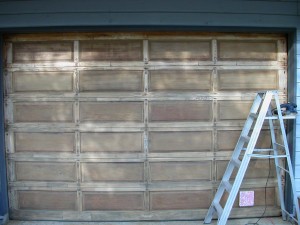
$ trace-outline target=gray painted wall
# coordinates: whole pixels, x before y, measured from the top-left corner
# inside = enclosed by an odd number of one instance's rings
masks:
[[[40,0],[0,0],[0,32],[9,32],[14,31],[23,32],[29,30],[36,31],[40,30],[47,31],[54,31],[71,29],[75,31],[79,28],[100,30],[104,28],[110,29],[116,31],[121,28],[124,29],[146,29],[151,28],[155,30],[172,29],[197,29],[221,31],[244,31],[246,32],[262,30],[277,30],[282,32],[294,30],[297,31],[296,55],[297,81],[297,101],[300,109],[300,0],[204,0],[101,0],[54,0],[50,1]],[[297,189],[300,197],[300,114],[297,119],[296,140],[296,179]]]
[[[0,27],[4,28],[17,27],[28,28],[26,27],[91,26],[165,26],[237,26],[242,27],[246,26],[259,27],[295,27],[300,24],[299,13],[299,1],[295,0],[276,1],[248,0],[165,0],[100,0],[91,0],[87,1],[81,0],[51,0],[53,1],[37,0],[0,0]]]
[[[300,198],[300,29],[298,29],[297,34],[297,46],[296,50],[297,70],[297,96],[298,114],[296,122],[297,126],[296,133],[296,150],[295,169],[295,178],[297,189],[298,195]]]

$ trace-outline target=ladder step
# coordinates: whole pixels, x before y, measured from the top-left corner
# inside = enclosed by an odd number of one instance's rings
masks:
[[[269,155],[255,154],[248,154],[248,156],[256,158],[264,158],[269,159],[273,158],[271,159],[278,158],[285,158],[288,156],[286,155]]]
[[[241,140],[245,142],[249,142],[250,141],[250,137],[248,136],[241,136]]]
[[[297,115],[284,115],[286,116],[282,116],[282,119],[296,119]],[[265,119],[279,120],[278,119],[280,118],[277,116],[266,116]]]
[[[274,143],[275,145],[285,148],[285,146],[281,144],[277,143]]]
[[[224,186],[227,192],[230,193],[231,192],[232,186],[229,181],[227,181],[223,180],[222,183]]]
[[[265,95],[267,91],[263,90],[257,92],[258,95],[262,95],[263,97],[264,93]]]
[[[289,174],[290,174],[290,172],[284,168],[280,166],[276,166],[279,168]]]
[[[241,164],[241,161],[238,159],[236,159],[232,158],[231,162],[235,167],[239,168]]]
[[[259,116],[255,113],[251,113],[248,115],[252,118],[257,118]]]
[[[266,120],[269,119],[275,120],[278,119],[278,116],[266,116],[265,118]]]
[[[217,212],[219,218],[220,216],[221,218],[222,212],[223,214],[223,209],[221,205],[217,202],[214,202],[213,205]]]
[[[253,149],[253,152],[265,152],[274,151],[274,149]],[[242,148],[243,151],[246,151],[248,149],[246,148]]]

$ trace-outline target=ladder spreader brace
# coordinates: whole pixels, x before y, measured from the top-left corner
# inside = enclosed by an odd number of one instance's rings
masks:
[[[276,91],[264,91],[257,93],[245,124],[224,174],[204,221],[204,224],[210,224],[214,214],[217,214],[218,221],[217,225],[225,225],[227,221],[243,179],[251,158],[274,159],[275,163],[279,196],[283,221],[286,220],[288,216],[299,224],[300,217],[299,206],[297,198],[292,165],[284,125],[283,119],[295,119],[291,116],[283,117],[279,101],[278,92]],[[286,210],[285,205],[283,187],[281,175],[284,172],[290,179],[293,197],[293,203],[297,218],[292,215]],[[268,120],[269,124],[272,145],[272,149],[255,149],[256,144],[261,130],[265,120]],[[277,143],[273,121],[278,119],[280,127],[280,133],[282,137],[282,144]],[[221,199],[226,191],[229,195],[223,209],[220,203]],[[274,99],[278,115],[272,115],[272,108],[271,103],[273,98]],[[279,165],[279,159],[285,159],[287,166],[284,168]],[[231,177],[233,173],[234,169],[239,169],[235,178]],[[279,149],[281,150],[279,154]]]

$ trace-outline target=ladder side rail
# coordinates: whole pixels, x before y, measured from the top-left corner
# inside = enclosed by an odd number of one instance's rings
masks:
[[[281,176],[281,170],[279,167],[279,160],[277,156],[278,156],[278,147],[276,139],[275,131],[273,121],[273,119],[268,119],[270,132],[271,138],[271,142],[273,150],[275,165],[276,173],[277,177],[277,181],[279,196],[280,203],[282,214],[282,219],[285,220],[286,220],[286,210],[284,200],[283,186]],[[268,112],[268,116],[272,116],[271,107],[270,105]],[[277,111],[281,110],[281,109],[277,107],[277,104],[276,107]],[[274,97],[276,98],[275,94]]]
[[[300,213],[298,201],[296,193],[296,189],[295,184],[293,169],[290,157],[289,148],[286,136],[286,133],[283,121],[283,118],[281,110],[278,110],[278,115],[281,131],[283,141],[285,148],[285,153],[287,156],[287,162],[289,171],[289,175],[291,183],[293,194],[293,200],[294,206],[296,210],[296,214],[298,219],[298,223],[299,223],[300,217]],[[280,109],[280,104],[278,94],[276,91],[275,97],[276,107]]]
[[[263,99],[262,98],[261,94],[257,94],[252,105],[249,113],[244,125],[243,129],[239,138],[236,145],[232,155],[231,159],[238,159],[243,147],[244,147],[245,141],[242,140],[242,137],[248,135],[254,120],[255,119],[251,117],[251,114],[256,114],[258,110]],[[230,163],[229,162],[226,171],[225,169],[224,175],[222,179],[222,181],[229,181],[230,178],[235,167]]]
[[[210,224],[213,216],[216,211],[214,208],[213,202],[210,206],[208,211],[204,220],[204,224]]]
[[[243,129],[240,137],[237,143],[233,152],[233,155],[230,161],[231,161],[233,157],[239,158],[238,157],[243,147],[245,142],[243,141],[242,140],[241,136],[244,135],[244,136],[248,135],[249,132],[251,128],[254,118],[251,118],[250,114],[256,114],[259,108],[262,101],[262,97],[263,93],[258,93],[255,98],[251,107],[250,112],[248,116]],[[214,206],[214,202],[220,202],[225,190],[225,188],[222,183],[224,181],[229,181],[230,177],[231,176],[234,169],[234,168],[233,164],[229,162],[226,169],[224,173],[224,175],[220,183],[214,198],[210,206],[204,221],[205,224],[210,223],[215,212],[217,212]]]
[[[250,160],[251,158],[250,154],[252,154],[254,149],[263,124],[273,95],[273,91],[267,91],[260,110],[257,120],[252,132],[250,141],[249,142],[244,156],[242,162],[235,179],[231,192],[230,192],[221,217],[220,217],[218,225],[226,225],[228,218],[240,187],[246,171]]]

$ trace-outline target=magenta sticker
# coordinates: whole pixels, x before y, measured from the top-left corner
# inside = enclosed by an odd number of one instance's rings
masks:
[[[242,207],[254,206],[254,191],[240,191],[239,200],[239,206]]]

